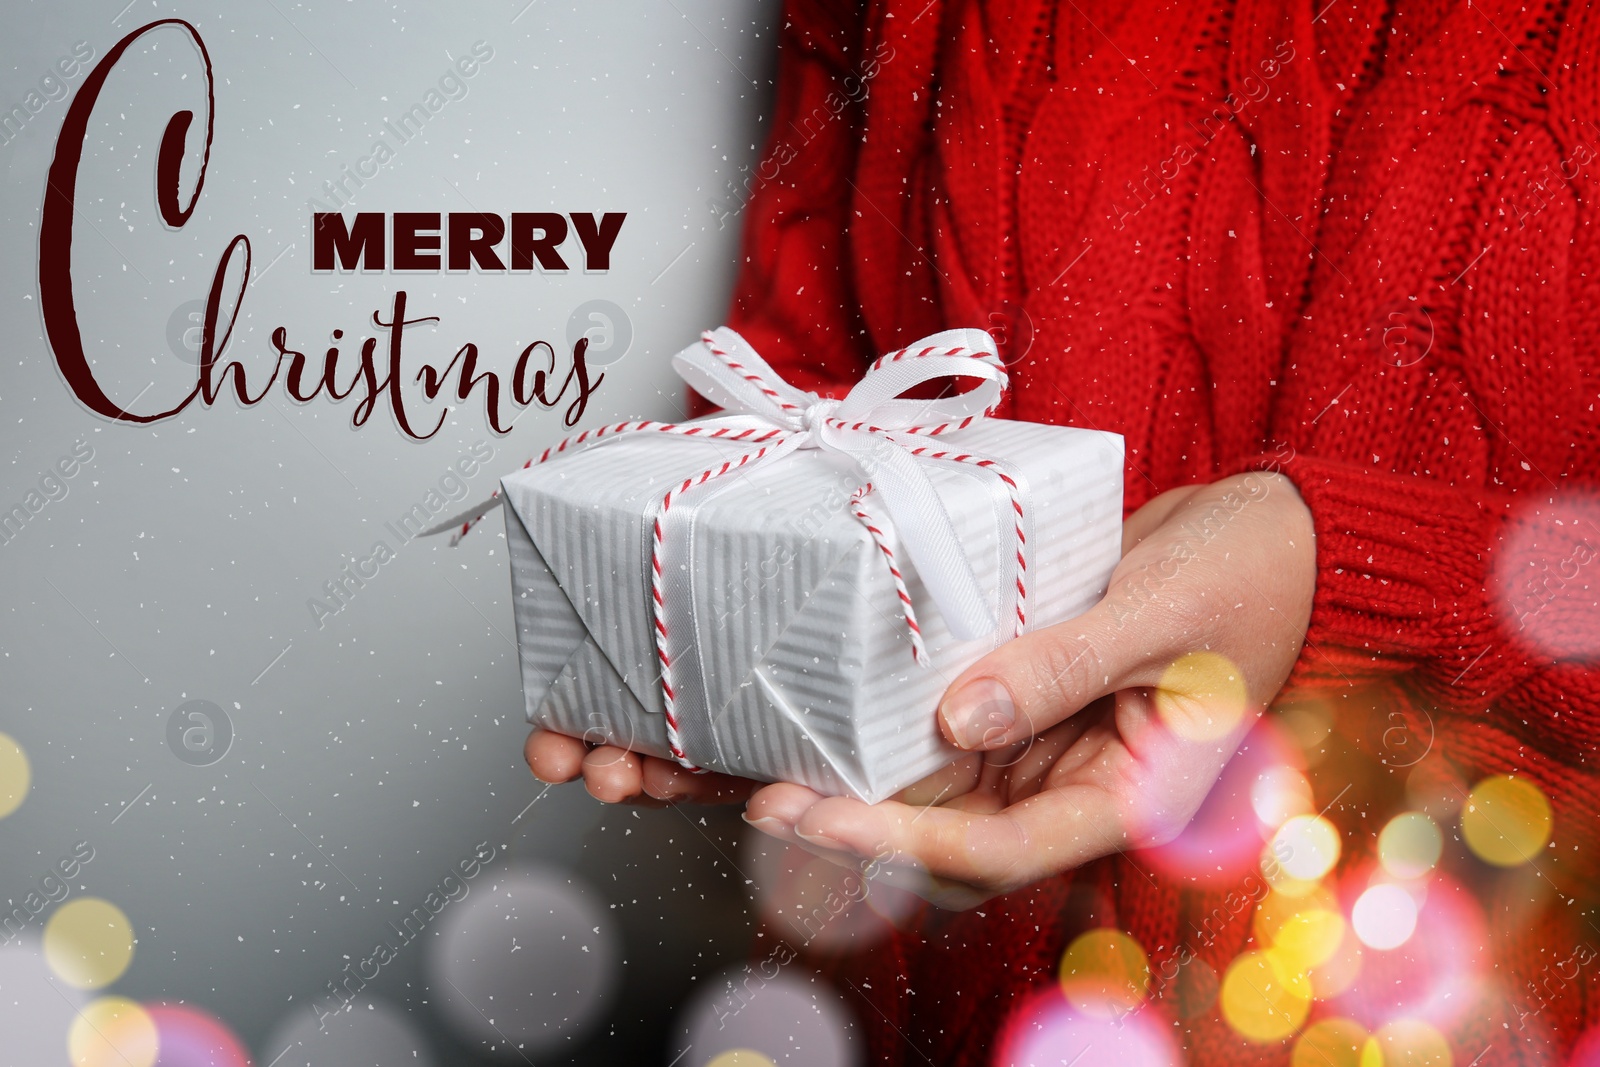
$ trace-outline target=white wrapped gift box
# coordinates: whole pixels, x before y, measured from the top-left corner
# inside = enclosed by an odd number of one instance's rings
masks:
[[[729,418],[685,424],[672,433],[638,432],[519,471],[502,480],[518,642],[528,721],[559,732],[672,759],[661,664],[668,652],[680,762],[763,781],[787,781],[876,803],[959,756],[939,733],[934,712],[942,692],[967,666],[1014,635],[1021,577],[1027,629],[1070,620],[1101,598],[1121,551],[1122,437],[1105,432],[977,417],[930,438],[896,433],[892,442],[854,440],[853,448],[790,446],[691,487],[664,509],[667,491],[752,453],[752,440],[686,435],[684,427],[743,426]],[[914,463],[942,506],[924,516],[901,501],[880,500],[885,449],[904,451],[931,441]],[[964,561],[982,606],[961,605],[948,575],[934,597],[916,556],[949,570],[951,550]],[[774,397],[787,389],[730,330],[707,336],[707,347],[741,370],[755,364]],[[886,550],[898,565],[927,654],[919,664]],[[860,499],[886,543],[881,547],[850,501],[871,473],[881,488]],[[786,440],[822,424],[818,417],[784,411]],[[909,514],[923,536],[918,554],[903,550]],[[993,356],[985,334],[962,330],[954,335]],[[795,405],[836,403],[786,390]],[[731,389],[711,398],[730,407],[743,399]],[[684,373],[703,393],[718,394],[713,384]],[[1019,573],[1018,533],[1026,547]]]

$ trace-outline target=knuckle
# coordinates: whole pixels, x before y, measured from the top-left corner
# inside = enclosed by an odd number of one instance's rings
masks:
[[[1084,692],[1089,681],[1099,673],[1100,658],[1089,640],[1054,633],[1048,640],[1041,641],[1028,661],[1023,677],[1026,692],[1015,695],[1029,705],[1035,702],[1050,703]]]

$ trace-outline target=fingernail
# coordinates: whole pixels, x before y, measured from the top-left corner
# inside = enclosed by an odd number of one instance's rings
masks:
[[[981,678],[962,686],[946,699],[940,710],[950,736],[961,748],[974,749],[993,747],[1004,742],[1016,721],[1015,705],[1008,690],[994,678]]]
[[[849,851],[845,845],[823,834],[796,832],[796,836],[815,847],[838,851]]]
[[[792,831],[792,825],[780,819],[773,817],[761,817],[752,819],[747,813],[741,813],[741,818],[748,824],[766,834],[780,838],[787,838]]]

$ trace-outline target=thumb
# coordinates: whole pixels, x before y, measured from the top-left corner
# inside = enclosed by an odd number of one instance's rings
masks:
[[[1124,630],[1114,601],[1108,598],[1077,618],[1011,639],[967,669],[947,690],[936,712],[944,735],[955,745],[966,750],[993,750],[1035,736],[1104,696],[1124,688],[1157,684],[1160,680],[1159,651],[1138,648],[1137,630]]]

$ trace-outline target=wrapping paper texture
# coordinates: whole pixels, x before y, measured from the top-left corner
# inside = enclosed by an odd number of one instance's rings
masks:
[[[867,479],[838,454],[805,450],[719,478],[683,497],[668,513],[663,563],[681,736],[690,757],[704,767],[765,781],[785,780],[876,803],[960,755],[940,737],[933,713],[939,697],[961,671],[1012,634],[1015,580],[1013,514],[1008,493],[996,474],[974,465],[934,461],[926,468],[1000,625],[992,637],[965,641],[954,638],[903,553],[898,556],[933,666],[916,665],[893,582],[881,553],[847,506],[850,493]],[[736,443],[641,434],[511,475],[502,481],[522,674],[529,722],[572,735],[669,758],[649,596],[651,530],[663,492],[686,477],[749,451]],[[943,447],[999,460],[1022,487],[1029,545],[1029,628],[1048,626],[1080,614],[1101,597],[1120,553],[1123,447],[1120,435],[990,419],[940,438]],[[865,502],[876,518],[887,518],[881,503],[871,494]]]

